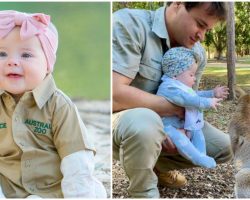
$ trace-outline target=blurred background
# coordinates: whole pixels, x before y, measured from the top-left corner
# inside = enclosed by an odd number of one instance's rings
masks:
[[[59,46],[57,54],[57,59],[54,70],[54,76],[57,86],[65,93],[72,98],[82,98],[90,100],[96,99],[101,100],[107,100],[110,96],[110,3],[106,2],[97,2],[92,3],[88,2],[7,2],[0,2],[0,10],[14,10],[33,13],[40,12],[50,15],[52,21],[58,29],[59,37]]]

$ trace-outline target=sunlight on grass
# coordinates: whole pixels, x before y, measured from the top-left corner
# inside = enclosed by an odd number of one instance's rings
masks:
[[[204,74],[208,75],[211,74],[211,75],[214,74],[219,75],[224,74],[222,75],[227,74],[227,68],[219,66],[212,66],[212,67],[208,65],[205,69]],[[239,74],[250,74],[250,65],[249,68],[247,67],[237,67],[237,64],[236,66],[236,73]]]
[[[227,83],[227,69],[224,64],[220,65],[219,64],[215,66],[215,65],[208,64],[204,71],[203,75],[209,79],[225,83]],[[243,66],[245,67],[240,67],[238,63],[236,65],[236,84],[242,87],[250,87],[250,65],[249,67]]]
[[[250,80],[249,83],[240,84],[242,83],[236,84],[243,87],[250,87]]]
[[[209,68],[207,67],[204,72],[204,74],[208,74],[223,73],[223,74],[227,73],[227,69],[224,68],[218,69],[220,67],[213,67]]]

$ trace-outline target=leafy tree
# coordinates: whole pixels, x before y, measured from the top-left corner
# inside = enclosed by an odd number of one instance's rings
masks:
[[[250,54],[250,2],[235,2],[235,35],[236,49],[236,53],[241,56]],[[206,33],[206,37],[204,43],[207,46],[208,50],[212,46],[216,49],[217,55],[217,59],[220,59],[223,51],[225,50],[226,44],[226,24],[221,23],[216,26],[211,32]]]
[[[129,8],[140,9],[155,10],[160,7],[164,5],[164,2],[113,2],[113,12],[123,8]]]
[[[208,59],[210,59],[211,58],[210,53],[210,48],[212,45],[213,35],[211,31],[210,31],[206,33],[206,38],[204,42],[205,46],[207,47],[208,55]]]
[[[212,43],[215,49],[217,54],[216,58],[219,60],[222,59],[222,54],[226,47],[227,36],[226,35],[226,23],[220,22],[210,31],[206,33],[205,41],[204,42],[207,47],[210,47]]]
[[[250,2],[236,2],[235,5],[235,9],[236,23],[235,27],[236,41],[236,50],[237,54],[242,56],[245,55],[249,55],[250,53]]]

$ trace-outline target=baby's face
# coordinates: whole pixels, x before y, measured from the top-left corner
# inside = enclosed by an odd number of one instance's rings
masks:
[[[195,83],[196,78],[195,75],[197,68],[198,67],[196,63],[192,64],[190,68],[177,76],[174,78],[176,79],[183,83],[184,84],[190,87],[192,87]]]
[[[26,40],[20,40],[20,28],[16,27],[4,38],[0,40],[0,89],[4,90],[10,93],[14,96],[20,96],[27,91],[33,90],[35,87],[39,85],[46,76],[48,72],[47,67],[47,63],[46,58],[41,45],[39,39],[35,36]]]

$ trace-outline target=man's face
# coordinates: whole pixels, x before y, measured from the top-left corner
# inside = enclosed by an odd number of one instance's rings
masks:
[[[47,67],[47,63],[46,58],[41,46],[40,42],[36,36],[26,40],[21,40],[20,35],[20,28],[16,27],[4,38],[0,40],[0,89],[4,90],[10,93],[14,96],[21,96],[24,92],[32,90],[42,82],[48,72]]]
[[[174,46],[184,46],[188,48],[192,48],[194,44],[198,41],[203,41],[205,36],[205,33],[214,27],[215,25],[219,20],[216,16],[214,16],[208,15],[207,10],[209,7],[210,3],[208,2],[197,7],[190,9],[192,10],[187,11],[183,3],[174,3],[175,9],[175,14],[176,14],[173,19],[173,24],[171,34]]]

